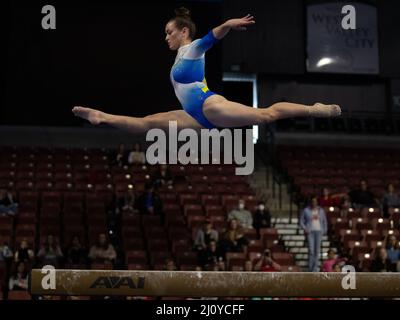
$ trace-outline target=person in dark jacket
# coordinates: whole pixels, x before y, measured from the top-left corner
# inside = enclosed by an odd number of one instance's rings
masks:
[[[163,205],[160,197],[152,184],[147,184],[145,190],[145,192],[138,197],[136,204],[136,208],[139,210],[140,214],[147,214],[158,215],[162,216]]]
[[[258,238],[260,238],[260,229],[263,228],[270,228],[271,226],[271,215],[268,207],[266,207],[264,202],[259,202],[258,205],[256,212],[254,213],[253,222],[253,227],[256,229]]]
[[[376,257],[372,263],[371,266],[371,272],[391,272],[396,271],[391,261],[388,257],[387,250],[383,247],[379,248],[378,247],[376,253],[377,251]]]

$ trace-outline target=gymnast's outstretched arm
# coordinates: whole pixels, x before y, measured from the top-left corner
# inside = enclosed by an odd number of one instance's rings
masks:
[[[255,24],[255,21],[253,16],[248,14],[245,17],[237,19],[231,19],[226,21],[226,22],[212,30],[215,37],[219,40],[223,38],[228,34],[230,30],[244,31],[247,30],[247,26],[249,26]]]
[[[244,17],[239,19],[231,19],[227,21],[221,25],[211,30],[207,35],[200,39],[194,41],[193,44],[187,53],[185,58],[192,59],[198,59],[205,54],[205,52],[211,48],[216,42],[226,36],[231,29],[236,30],[242,31],[247,30],[247,26],[251,25],[255,23],[254,16],[248,15]]]

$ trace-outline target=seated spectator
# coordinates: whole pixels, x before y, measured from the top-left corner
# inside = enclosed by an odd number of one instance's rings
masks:
[[[9,290],[13,291],[16,290],[27,290],[28,288],[28,271],[24,262],[18,262],[15,266],[15,270],[12,274],[9,280]]]
[[[13,254],[12,250],[11,249],[8,244],[9,243],[5,243],[1,246],[0,247],[0,263],[2,262],[6,262],[12,260]]]
[[[341,272],[341,264],[337,263],[335,263],[332,267],[332,271],[330,272]]]
[[[331,207],[336,205],[337,204],[336,199],[334,199],[330,194],[330,190],[326,187],[322,189],[322,195],[318,198],[318,202],[321,207]]]
[[[350,191],[349,195],[354,206],[358,208],[371,207],[376,206],[377,202],[374,196],[368,189],[367,181],[365,180],[361,180],[360,183],[360,187],[357,189]]]
[[[235,219],[238,221],[243,228],[253,228],[253,218],[250,212],[249,211],[245,209],[245,201],[241,198],[238,203],[238,205],[237,209],[233,209],[228,215],[228,221]]]
[[[395,270],[396,269],[398,264],[399,264],[400,258],[400,253],[399,242],[396,238],[396,237],[392,235],[389,239],[388,239],[386,248],[388,257],[392,264],[392,266]]]
[[[376,257],[372,262],[371,267],[371,271],[374,272],[388,272],[395,271],[391,262],[388,256],[386,249],[383,247],[376,249]]]
[[[118,201],[118,210],[121,212],[127,211],[129,212],[133,212],[138,210],[135,209],[136,203],[136,195],[134,189],[128,189],[124,197],[119,198]]]
[[[211,240],[208,245],[206,249],[199,252],[198,255],[198,262],[200,266],[204,269],[209,269],[209,268],[220,260],[223,260],[223,253],[218,246],[216,241],[215,240]]]
[[[48,235],[44,243],[41,247],[39,251],[37,256],[40,260],[43,266],[44,265],[51,265],[57,268],[59,266],[60,260],[63,256],[63,254],[60,247],[54,238],[53,235]]]
[[[141,149],[141,145],[137,142],[136,142],[133,147],[132,151],[129,153],[128,158],[128,164],[132,165],[136,165],[145,164],[146,162],[145,154]]]
[[[16,251],[14,256],[14,260],[16,263],[21,262],[29,263],[32,264],[35,257],[34,252],[31,248],[29,248],[27,240],[23,239],[20,244],[20,246]]]
[[[209,266],[207,270],[210,271],[226,271],[226,264],[225,262],[221,257],[220,260]]]
[[[333,272],[333,267],[335,264],[340,266],[343,262],[344,264],[345,259],[338,258],[335,252],[335,250],[331,249],[329,249],[328,252],[328,256],[327,260],[325,260],[322,266],[322,272]]]
[[[165,263],[164,270],[169,271],[177,271],[178,269],[173,259],[166,259]]]
[[[194,243],[195,248],[198,250],[202,250],[206,249],[206,248],[211,241],[212,241],[218,242],[219,235],[217,230],[213,229],[213,225],[211,220],[207,219],[204,223],[203,228],[198,229]]]
[[[322,195],[318,198],[318,202],[321,207],[331,207],[340,206],[341,202],[341,199],[348,194],[342,193],[331,194],[329,188],[325,187],[322,190]]]
[[[263,228],[270,228],[271,226],[271,215],[269,210],[270,209],[265,206],[265,203],[261,201],[258,205],[256,212],[254,213],[253,226],[256,229],[258,238],[260,238],[260,229]]]
[[[352,206],[351,200],[348,194],[347,194],[343,196],[340,201],[340,215],[342,218],[346,218],[349,210]]]
[[[123,143],[121,143],[118,148],[114,153],[112,156],[112,164],[117,165],[121,167],[127,164],[127,152]]]
[[[388,184],[387,188],[387,192],[384,194],[382,202],[382,206],[383,212],[385,217],[389,217],[388,209],[391,208],[400,208],[400,199],[399,195],[395,192],[395,189],[393,184]]]
[[[90,248],[89,257],[91,260],[91,262],[100,263],[105,263],[109,262],[114,263],[115,260],[117,256],[116,252],[112,244],[110,244],[107,238],[106,234],[102,233],[100,234],[99,234],[97,243]]]
[[[71,265],[74,265],[87,264],[87,258],[88,256],[86,248],[80,243],[80,241],[79,237],[75,235],[71,240],[71,242],[66,251],[67,252],[66,259],[67,263]]]
[[[249,272],[254,271],[253,264],[251,260],[247,260],[244,265],[244,271]]]
[[[12,193],[4,189],[0,189],[0,215],[9,215],[14,216],[17,214],[18,208],[18,204],[16,203],[15,202],[13,198]]]
[[[166,164],[160,164],[157,170],[157,171],[153,177],[153,181],[155,185],[155,186],[159,187],[171,185],[173,184],[173,178],[172,174],[170,170]]]
[[[138,197],[137,200],[136,206],[140,213],[140,214],[153,215],[158,215],[162,216],[162,207],[163,207],[161,198],[155,190],[152,184],[150,184],[150,183],[146,185],[145,192]]]
[[[228,252],[240,252],[245,251],[249,242],[245,235],[244,229],[238,223],[237,219],[233,219],[229,221],[229,228],[224,234],[220,242],[222,251],[225,253]]]
[[[255,271],[268,272],[270,272],[281,271],[281,267],[278,263],[274,262],[271,256],[271,251],[268,249],[266,249],[263,254],[261,258],[255,263],[254,268]]]

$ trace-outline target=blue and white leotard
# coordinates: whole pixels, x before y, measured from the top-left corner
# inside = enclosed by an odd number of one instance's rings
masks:
[[[195,119],[200,124],[204,127],[209,129],[216,128],[204,115],[203,110],[203,103],[208,97],[215,94],[208,89],[205,77],[205,52],[213,46],[218,40],[211,30],[205,37],[196,40],[189,44],[179,48],[170,76],[176,95],[184,110]]]

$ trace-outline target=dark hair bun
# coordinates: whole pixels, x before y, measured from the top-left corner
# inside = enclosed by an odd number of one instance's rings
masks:
[[[191,14],[190,10],[184,7],[179,7],[181,8],[175,9],[175,13],[177,17],[191,18]]]

